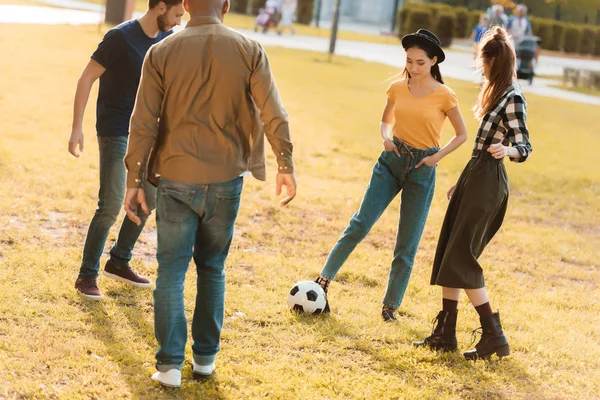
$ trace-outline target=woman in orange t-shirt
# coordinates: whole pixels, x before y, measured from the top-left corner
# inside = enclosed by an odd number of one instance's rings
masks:
[[[403,37],[402,43],[407,55],[403,78],[392,83],[386,93],[388,97],[380,126],[384,150],[375,166],[360,208],[332,250],[316,282],[327,292],[329,284],[358,243],[362,241],[393,199],[402,191],[400,219],[395,248],[386,292],[383,302],[382,316],[385,321],[397,320],[395,312],[402,302],[434,192],[437,163],[467,140],[467,132],[458,107],[457,97],[450,88],[444,85],[438,64],[444,61],[445,55],[436,36],[427,30],[421,29],[417,32]],[[440,150],[441,131],[447,117],[455,129],[455,137]],[[329,301],[324,312],[329,312]],[[395,126],[390,125],[395,118]]]

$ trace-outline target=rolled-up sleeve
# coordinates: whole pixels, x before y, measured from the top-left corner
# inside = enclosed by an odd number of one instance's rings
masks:
[[[511,161],[518,162],[523,162],[527,160],[532,151],[529,135],[526,123],[526,103],[523,97],[518,95],[515,95],[509,99],[506,108],[504,119],[504,124],[507,129],[507,137],[513,147],[517,149],[521,155],[521,157],[517,159],[511,159]]]
[[[130,123],[129,138],[127,153],[125,157],[125,164],[127,171],[127,188],[141,188],[147,166],[149,155],[158,135],[159,127],[158,123],[164,92],[161,75],[154,62],[154,46],[148,52],[143,63],[141,78]]]
[[[289,126],[288,115],[282,104],[270,67],[267,55],[259,44],[256,44],[256,48],[254,54],[250,84],[251,95],[257,107],[260,111],[260,118],[264,125],[265,134],[277,159],[278,169],[279,173],[289,174],[294,172],[294,167],[292,155],[293,149],[293,145],[290,136],[290,130]]]

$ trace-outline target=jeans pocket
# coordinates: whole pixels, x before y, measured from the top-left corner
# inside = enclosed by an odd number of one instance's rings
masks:
[[[162,202],[162,214],[165,219],[172,222],[182,222],[189,217],[189,215],[193,212],[191,205],[196,191],[179,188],[173,188],[165,186],[159,187],[160,199]]]
[[[209,220],[212,223],[214,223],[224,228],[230,228],[235,222],[239,209],[241,194],[234,196],[224,196],[216,195],[216,201],[215,208],[213,213]]]

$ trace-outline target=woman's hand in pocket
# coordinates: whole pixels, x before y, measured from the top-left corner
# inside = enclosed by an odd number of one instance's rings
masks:
[[[395,143],[391,140],[389,139],[385,139],[383,143],[385,151],[388,152],[394,151],[397,156],[399,157],[401,156],[398,148]]]

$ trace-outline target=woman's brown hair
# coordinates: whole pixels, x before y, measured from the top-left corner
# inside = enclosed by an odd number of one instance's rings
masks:
[[[507,88],[511,85],[516,74],[515,65],[516,59],[515,50],[507,32],[503,27],[495,26],[486,32],[479,43],[478,56],[477,54],[476,64],[479,68],[483,69],[484,64],[488,66],[488,76],[479,94],[477,102],[473,108],[476,118],[480,119],[487,113],[497,104]]]

